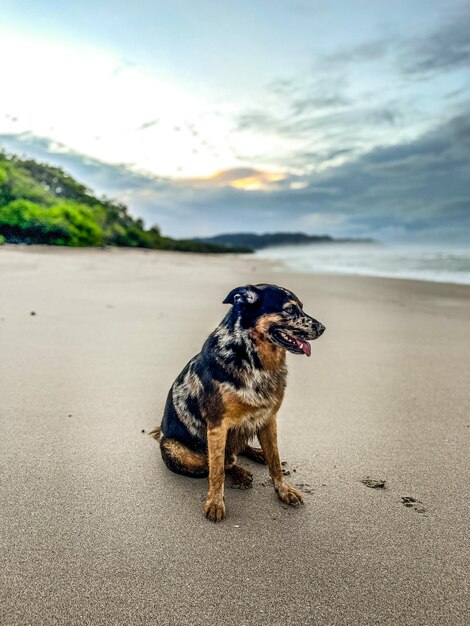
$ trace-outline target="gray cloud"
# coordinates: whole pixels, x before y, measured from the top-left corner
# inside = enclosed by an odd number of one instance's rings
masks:
[[[104,164],[75,153],[65,154],[63,147],[58,151],[50,141],[29,136],[0,136],[0,145],[16,152],[22,152],[62,166],[98,192],[104,192],[128,204],[133,213],[144,218],[148,224],[158,223],[165,232],[178,236],[204,235],[243,229],[255,231],[305,229],[310,232],[320,224],[322,231],[341,236],[351,235],[422,239],[469,240],[470,227],[470,117],[462,114],[413,141],[375,149],[335,167],[304,176],[291,176],[273,184],[270,191],[246,191],[229,186],[237,178],[260,174],[256,169],[246,168],[225,171],[213,184],[201,184],[201,179],[181,181],[150,177],[131,170],[124,165]]]
[[[261,110],[250,110],[252,111],[247,111],[239,115],[236,121],[237,125],[237,130],[243,131],[248,130],[267,131],[278,130],[282,122],[272,115]]]
[[[294,115],[301,115],[305,113],[322,109],[333,109],[348,106],[352,101],[345,96],[340,94],[325,93],[297,99],[292,102],[292,107]]]
[[[405,36],[396,33],[315,57],[310,71],[301,76],[280,78],[268,84],[267,89],[290,114],[284,112],[280,120],[264,109],[248,111],[241,115],[238,121],[238,129],[284,134],[301,134],[329,123],[339,123],[343,130],[365,123],[397,125],[401,116],[399,103],[391,106],[385,102],[375,105],[375,111],[370,106],[361,114],[360,110],[366,108],[364,104],[370,101],[371,95],[376,99],[380,94],[351,94],[348,88],[348,78],[354,70],[364,71],[362,66],[367,63],[380,62],[381,71],[388,74],[391,85],[396,85],[398,98],[407,97],[400,93],[402,77],[430,79],[436,75],[470,66],[470,9],[453,14],[432,31]],[[449,97],[461,96],[469,86],[454,91]]]
[[[395,40],[390,37],[386,37],[378,39],[347,48],[342,49],[328,55],[322,56],[321,63],[329,65],[346,64],[357,62],[374,62],[384,57],[394,46]]]
[[[432,31],[411,36],[403,36],[397,33],[339,50],[315,59],[314,66],[315,71],[322,73],[334,72],[352,65],[379,61],[383,64],[388,59],[397,68],[398,72],[413,76],[428,76],[438,73],[463,68],[470,66],[470,11],[468,7],[463,10],[453,14]]]
[[[348,84],[344,76],[333,75],[323,76],[315,72],[295,78],[282,78],[272,81],[266,85],[266,91],[286,103],[295,115],[301,114],[306,110],[342,107],[351,104],[351,100],[347,93]]]
[[[394,142],[393,129],[399,130],[402,137],[405,124],[411,129],[414,124],[431,127],[432,113],[412,78],[431,78],[445,71],[457,70],[470,62],[470,10],[454,13],[432,31],[417,33],[414,37],[395,34],[379,38],[317,57],[309,71],[300,76],[282,77],[269,83],[266,88],[274,106],[265,106],[244,111],[235,120],[235,132],[250,132],[278,137],[287,147],[282,154],[269,154],[245,155],[246,161],[256,166],[257,162],[269,162],[280,167],[303,168],[308,171],[335,158],[349,159],[382,142],[387,135],[389,142]],[[389,88],[361,93],[352,88],[361,82],[354,83],[355,73],[365,71],[364,63],[380,62],[381,72],[387,76]],[[449,105],[448,117],[455,115],[468,93],[468,85],[448,93]],[[307,145],[302,153],[293,149],[289,155],[286,140],[293,140]],[[316,146],[331,145],[331,154],[344,149],[344,154],[328,157],[326,150],[315,150]]]
[[[423,233],[439,239],[439,228],[446,232],[446,237],[464,240],[470,229],[470,118],[461,116],[414,141],[377,149],[337,167],[305,177],[291,177],[271,193],[247,192],[231,189],[219,189],[216,193],[203,191],[190,198],[197,212],[202,213],[212,232],[246,227],[245,218],[254,230],[279,229],[292,229],[292,225],[306,223],[305,218],[311,215],[321,215],[325,225],[331,222],[331,232],[338,235],[383,235],[400,233],[402,237],[423,237]],[[300,181],[305,184],[305,188],[289,188],[289,184]]]
[[[348,143],[353,145],[346,145],[345,149],[352,149],[355,145],[372,126],[394,126],[401,117],[401,111],[391,106],[382,106],[368,107],[364,106],[355,108],[348,108],[344,110],[311,114],[300,117],[289,117],[277,116],[262,110],[253,110],[242,113],[236,120],[236,130],[241,131],[252,131],[260,133],[269,133],[291,138],[296,137],[309,137],[314,133],[322,133],[322,137],[326,139],[340,138],[343,146]]]
[[[470,67],[470,11],[467,10],[428,35],[421,36],[412,41],[408,41],[405,50],[400,59],[401,65],[405,73],[413,76],[422,75],[427,76],[432,74],[466,67]]]

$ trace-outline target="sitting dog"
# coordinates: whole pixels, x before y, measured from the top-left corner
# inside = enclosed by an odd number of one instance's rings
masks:
[[[200,353],[191,359],[172,385],[167,400],[161,426],[150,433],[159,442],[163,459],[168,468],[177,473],[193,477],[209,477],[209,490],[204,509],[206,517],[215,522],[225,518],[224,487],[225,470],[230,472],[235,485],[246,488],[252,485],[252,475],[248,470],[235,464],[240,453],[260,462],[266,462],[278,496],[284,503],[295,506],[302,502],[301,494],[287,483],[282,472],[278,448],[276,417],[284,396],[287,372],[285,360],[286,350],[292,353],[310,356],[311,348],[309,341],[318,338],[326,328],[304,312],[302,303],[291,291],[274,285],[260,284],[240,287],[231,291],[223,302],[232,305],[230,311],[206,341]],[[261,445],[261,450],[249,446],[249,440],[256,435]]]

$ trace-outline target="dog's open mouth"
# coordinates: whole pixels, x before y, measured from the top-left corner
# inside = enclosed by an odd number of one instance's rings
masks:
[[[297,354],[304,354],[309,358],[311,354],[311,346],[309,342],[290,334],[283,330],[279,329],[275,329],[272,333],[272,336],[275,342],[283,347],[292,353]]]

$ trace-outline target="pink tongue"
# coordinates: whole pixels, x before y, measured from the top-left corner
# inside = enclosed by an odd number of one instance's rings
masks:
[[[301,340],[296,338],[297,345],[300,347],[303,352],[303,353],[307,355],[307,357],[310,357],[311,353],[311,346],[309,342]]]

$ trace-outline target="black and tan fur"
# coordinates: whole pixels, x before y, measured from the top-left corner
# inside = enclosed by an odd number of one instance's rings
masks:
[[[167,400],[161,425],[151,433],[159,442],[163,459],[168,468],[177,473],[195,477],[209,476],[209,490],[204,510],[209,520],[220,521],[225,515],[224,492],[225,471],[229,471],[236,486],[251,487],[252,475],[246,469],[237,465],[237,455],[243,454],[267,465],[279,498],[287,504],[296,505],[302,502],[301,494],[287,483],[282,473],[277,441],[276,417],[283,399],[286,383],[286,350],[296,354],[310,354],[310,345],[307,340],[316,339],[324,330],[324,326],[303,312],[302,302],[291,292],[279,286],[262,284],[239,287],[229,293],[223,302],[232,305],[230,311],[206,341],[200,353],[191,359],[172,385]],[[254,436],[258,437],[262,450],[252,447],[248,444]]]

